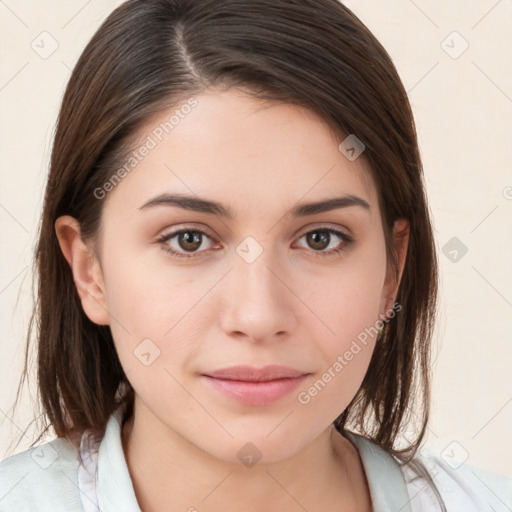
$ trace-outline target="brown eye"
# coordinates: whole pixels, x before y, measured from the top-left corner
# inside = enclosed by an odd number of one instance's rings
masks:
[[[310,247],[316,250],[324,250],[329,244],[331,236],[329,232],[322,230],[319,230],[310,232],[306,235],[306,240]]]
[[[200,232],[190,231],[185,231],[178,234],[177,240],[179,245],[183,250],[188,252],[197,250],[201,246],[202,240],[202,235]]]
[[[213,239],[207,234],[200,230],[188,229],[182,229],[163,236],[157,240],[164,250],[173,256],[186,258],[194,257],[198,257],[208,252],[212,247],[207,247],[209,243],[213,245]],[[348,251],[355,241],[354,238],[338,230],[326,227],[324,228],[312,230],[303,234],[299,239],[305,239],[306,243],[306,249],[310,249],[313,255],[326,257],[339,255],[341,252]]]
[[[158,239],[159,242],[164,250],[174,256],[179,257],[190,257],[199,256],[206,252],[213,244],[212,238],[201,230],[186,229],[183,229],[167,234]]]
[[[348,251],[355,242],[354,238],[336,229],[328,227],[322,228],[312,230],[303,234],[299,239],[300,240],[304,239],[305,243],[302,247],[310,250],[311,254],[315,256],[324,256],[326,257],[338,255],[345,251]]]

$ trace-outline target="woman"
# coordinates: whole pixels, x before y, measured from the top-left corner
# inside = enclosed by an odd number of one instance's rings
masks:
[[[37,254],[39,293],[36,314],[38,330],[38,382],[44,413],[58,438],[1,462],[0,510],[207,511],[350,510],[359,511],[501,510],[508,482],[492,474],[494,492],[482,486],[474,468],[451,469],[441,459],[418,455],[428,421],[430,348],[437,296],[437,263],[413,120],[406,94],[389,56],[363,24],[336,0],[129,0],[114,11],[92,38],[74,69],[63,100],[54,143]],[[415,438],[403,445],[402,432],[420,418]]]

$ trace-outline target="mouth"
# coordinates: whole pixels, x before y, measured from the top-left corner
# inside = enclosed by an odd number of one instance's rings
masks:
[[[248,366],[235,366],[201,374],[206,385],[225,396],[247,405],[266,405],[277,401],[288,395],[301,384],[309,373],[283,366],[270,365],[259,369]]]

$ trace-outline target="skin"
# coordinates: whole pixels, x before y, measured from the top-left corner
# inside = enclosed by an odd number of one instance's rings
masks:
[[[210,89],[197,96],[198,105],[103,199],[105,203],[97,245],[81,241],[79,224],[70,216],[59,217],[55,225],[61,248],[72,269],[85,313],[95,324],[110,325],[120,360],[136,393],[135,413],[123,427],[123,447],[139,504],[144,512],[168,510],[228,511],[281,511],[372,510],[365,474],[356,448],[332,427],[333,420],[346,408],[362,383],[375,343],[375,336],[307,405],[298,402],[297,393],[309,389],[362,332],[393,307],[408,243],[408,222],[399,219],[394,226],[394,245],[399,261],[398,281],[386,259],[383,229],[376,191],[363,156],[351,162],[338,150],[339,141],[315,114],[298,106],[265,103],[250,97],[238,88],[225,91]],[[259,367],[277,363],[310,373],[299,388],[273,404],[246,406],[206,385],[199,373],[241,364]],[[140,210],[141,206],[163,192],[189,194],[220,202],[237,213],[235,219],[163,205]],[[303,217],[293,217],[287,213],[299,202],[317,201],[348,194],[363,198],[371,207],[350,206]],[[166,242],[157,242],[158,237],[184,227],[203,230],[207,235],[192,258],[173,257],[164,247],[187,253],[177,236]],[[347,243],[333,234],[320,249],[304,234],[328,226],[353,236],[356,241],[339,254],[319,255]],[[133,353],[145,338],[161,351],[159,356],[146,367]],[[249,235],[263,250],[250,264],[235,251]],[[260,451],[262,457],[252,468],[243,465],[236,454],[248,442]],[[144,141],[175,109],[157,115],[139,130],[139,141]]]

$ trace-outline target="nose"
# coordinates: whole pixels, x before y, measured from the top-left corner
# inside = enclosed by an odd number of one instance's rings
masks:
[[[297,321],[297,311],[301,303],[289,289],[294,287],[289,281],[288,274],[278,267],[266,257],[265,252],[255,261],[249,263],[235,255],[234,267],[226,277],[222,291],[223,303],[221,327],[228,335],[254,342],[270,342],[283,339],[294,331]]]

